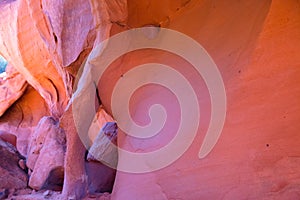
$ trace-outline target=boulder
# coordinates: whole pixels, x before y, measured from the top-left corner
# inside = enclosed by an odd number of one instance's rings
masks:
[[[14,146],[0,139],[0,175],[0,189],[19,189],[26,188],[28,179],[27,175],[18,165],[19,160],[24,158],[19,154]]]
[[[102,127],[108,122],[114,122],[114,120],[111,115],[109,115],[105,109],[104,110],[103,106],[100,106],[91,124],[88,132],[88,136],[92,143],[94,142]]]
[[[92,145],[87,156],[86,170],[88,177],[88,189],[90,194],[96,193],[111,192],[112,190],[115,178],[118,159],[117,144],[116,142],[117,138],[117,126],[115,122],[107,122],[102,128],[99,133]]]
[[[45,139],[48,133],[53,127],[52,128],[54,121],[51,117],[43,117],[40,121],[38,125],[32,135],[30,139],[29,147],[28,148],[27,159],[26,164],[29,169],[33,170],[35,166],[35,164],[40,154],[40,152],[45,142]]]
[[[64,168],[62,167],[59,167],[52,169],[49,174],[47,178],[47,179],[42,187],[42,189],[44,189],[56,191],[61,191],[63,187],[64,177]]]
[[[56,169],[60,169],[64,167],[64,163],[65,147],[66,144],[64,131],[60,128],[58,124],[53,118],[49,117],[45,117],[41,119],[41,120],[34,134],[35,138],[33,138],[29,149],[27,166],[32,170],[29,181],[29,186],[35,190],[39,190],[43,188],[47,189],[47,185],[51,187],[54,183],[50,184],[46,181],[52,178],[55,180],[56,175],[57,177]],[[60,180],[56,185],[62,184]],[[54,175],[54,178],[50,177]]]
[[[117,145],[117,125],[114,120],[105,110],[102,105],[100,106],[89,129],[88,135],[92,143],[87,156],[87,161],[85,162],[85,166],[88,178],[88,188],[89,194],[108,192],[112,191],[116,173],[117,155],[117,150],[115,145]]]
[[[99,193],[110,192],[112,191],[115,179],[116,171],[116,170],[100,162],[95,161],[91,161],[89,162],[85,162],[85,165],[88,178],[88,188],[89,194]]]
[[[89,161],[94,160],[99,161],[113,168],[117,168],[118,159],[117,138],[117,124],[114,122],[108,122],[100,129],[99,133],[91,147],[90,146],[89,152],[87,156],[87,160]]]

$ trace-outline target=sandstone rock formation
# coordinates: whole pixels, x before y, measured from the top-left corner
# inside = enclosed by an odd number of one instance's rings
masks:
[[[51,180],[50,172],[56,169],[60,169],[64,167],[65,141],[65,134],[63,130],[59,128],[58,124],[53,118],[49,117],[45,117],[41,119],[41,120],[37,128],[33,134],[33,138],[31,139],[31,143],[29,149],[27,160],[27,166],[33,172],[30,174],[29,185],[30,187],[36,190],[40,190],[46,183],[47,178]],[[53,176],[57,176],[54,173]]]
[[[0,53],[18,72],[15,80],[1,81],[0,88],[7,87],[7,91],[14,91],[8,95],[1,92],[0,119],[0,137],[14,144],[13,134],[16,138],[16,147],[23,156],[27,157],[26,164],[32,172],[29,184],[36,189],[47,188],[52,174],[60,174],[64,171],[63,193],[52,198],[71,199],[80,199],[86,197],[88,192],[92,193],[109,191],[114,183],[110,199],[299,199],[300,174],[299,165],[299,131],[300,57],[300,3],[296,0],[281,1],[277,0],[228,1],[198,0],[126,0],[85,1],[81,0],[52,1],[42,0],[0,1]],[[201,114],[200,125],[193,143],[181,157],[173,163],[159,170],[139,174],[117,171],[115,180],[112,179],[115,171],[100,164],[86,161],[86,150],[96,138],[95,130],[103,126],[95,123],[97,118],[91,110],[80,110],[81,117],[74,116],[73,103],[79,99],[81,104],[94,105],[96,111],[100,103],[109,115],[113,113],[111,104],[114,87],[120,79],[126,79],[128,72],[138,66],[147,63],[161,63],[172,67],[189,80],[197,95]],[[92,73],[106,48],[98,45],[104,40],[124,31],[141,27],[158,27],[146,37],[153,40],[162,27],[180,32],[202,45],[215,62],[223,79],[227,98],[227,110],[225,123],[221,136],[212,151],[204,159],[199,159],[198,154],[210,123],[212,108],[211,95],[205,81],[184,58],[161,50],[145,49],[128,53],[116,59],[104,73],[98,83],[93,82]],[[151,123],[148,112],[152,104],[162,104],[168,117],[164,127],[159,134],[147,139],[138,138],[128,135],[121,130],[118,133],[118,144],[120,148],[138,154],[152,152],[164,147],[174,138],[180,123],[180,105],[175,95],[166,88],[155,85],[145,85],[132,94],[129,104],[131,117],[139,126]],[[120,153],[118,166],[135,165],[134,160],[129,160]],[[60,129],[64,131],[66,138],[66,153],[62,148],[62,140]],[[99,91],[95,98],[87,95],[86,88]],[[51,126],[42,125],[47,115],[53,122]],[[57,157],[51,156],[53,146],[59,148]],[[31,154],[34,148],[41,149],[40,156],[35,156]],[[87,134],[86,141],[78,137],[78,132]],[[35,193],[20,199],[39,198]],[[55,163],[51,169],[45,167],[47,162]],[[144,80],[149,78],[149,74],[143,74],[139,79]],[[144,166],[152,168],[152,163],[145,161]],[[184,45],[174,40],[174,46]],[[41,139],[43,148],[36,142]],[[55,129],[48,132],[47,126]],[[97,179],[98,176],[103,178],[102,182]],[[118,99],[122,106],[123,99]],[[45,168],[47,173],[41,174]],[[25,187],[23,181],[20,187]],[[36,127],[40,121],[40,127]]]
[[[43,116],[48,116],[49,112],[46,103],[36,90],[34,90],[31,86],[27,86],[27,88],[23,96],[12,105],[4,114],[0,119],[0,130],[6,133],[11,134],[17,137],[16,146],[18,150],[22,155],[26,157],[28,150],[28,146],[30,142],[31,135],[34,131],[40,120]]]
[[[10,133],[8,133],[4,131],[0,131],[0,139],[11,144],[16,147],[16,143],[17,137],[14,135]]]
[[[26,188],[27,186],[27,182],[28,178],[25,172],[18,166],[18,161],[23,158],[11,144],[7,143],[0,139],[0,175],[1,173],[0,180],[0,189],[19,189]]]
[[[101,105],[95,115],[93,120],[89,128],[88,132],[88,136],[92,143],[94,142],[96,138],[99,133],[99,131],[106,123],[110,122],[114,122],[114,120],[105,110]]]
[[[93,161],[89,162],[86,162],[85,165],[87,171],[88,181],[88,190],[89,194],[101,193],[108,192],[112,192],[113,185],[115,180],[116,170],[106,165],[99,162]]]
[[[228,102],[226,122],[221,137],[212,152],[205,159],[199,159],[197,155],[207,128],[207,122],[210,117],[206,112],[205,108],[209,108],[209,101],[205,94],[205,89],[198,83],[202,101],[200,102],[202,124],[194,143],[182,157],[170,166],[156,172],[145,174],[135,175],[119,172],[118,171],[112,199],[146,199],[150,196],[155,199],[299,199],[299,167],[299,151],[296,147],[299,143],[299,137],[297,133],[299,117],[299,93],[300,57],[295,53],[300,51],[300,26],[299,1],[288,1],[284,2],[275,0],[273,1],[229,1],[225,2],[217,1],[192,1],[167,20],[167,27],[182,32],[191,36],[203,45],[215,61],[221,72],[224,81]],[[169,58],[165,56],[154,56],[145,52],[128,58],[128,67],[137,65],[139,58],[143,57],[143,62],[149,62],[150,58],[176,66],[188,72],[188,64],[176,64],[176,58]],[[157,13],[157,8],[152,1],[146,9],[146,3],[139,3],[145,10],[134,14],[138,17],[128,20],[135,25],[152,23],[144,12]],[[131,139],[127,145],[134,149],[141,149],[145,151],[158,141],[142,145],[142,141]],[[100,83],[103,88],[109,87],[106,83],[115,72],[113,68]],[[149,95],[146,91],[134,102],[145,102]],[[109,104],[109,98],[101,97],[105,106]],[[167,17],[154,16],[164,21]],[[126,68],[127,63],[123,61],[122,69]],[[136,110],[142,109],[140,105]]]
[[[18,99],[21,97],[25,90],[27,86],[27,83],[24,77],[19,73],[10,65],[8,65],[6,69],[5,75],[4,77],[0,77],[0,92],[1,90],[0,97],[0,116],[2,116],[5,111]]]
[[[89,152],[87,156],[87,160],[90,161],[100,161],[100,162],[109,166],[115,169],[116,169],[118,161],[117,137],[117,126],[115,122],[107,122],[100,130],[97,136],[89,150]]]

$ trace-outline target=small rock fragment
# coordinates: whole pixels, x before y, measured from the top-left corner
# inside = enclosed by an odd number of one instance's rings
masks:
[[[50,194],[51,194],[49,190],[46,190],[43,194],[44,197],[50,196]]]
[[[18,163],[20,168],[24,170],[26,170],[26,165],[25,160],[21,159],[20,159]]]
[[[77,198],[74,196],[70,196],[69,195],[68,200],[75,200]]]

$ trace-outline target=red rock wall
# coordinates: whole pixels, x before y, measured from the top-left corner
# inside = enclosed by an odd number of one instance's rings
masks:
[[[111,95],[117,81],[136,65],[152,62],[162,63],[171,66],[189,78],[198,96],[201,113],[200,126],[195,139],[190,147],[177,161],[162,169],[150,173],[136,174],[118,171],[111,199],[279,199],[300,199],[299,145],[300,141],[299,129],[300,69],[300,3],[296,0],[281,1],[277,0],[227,1],[203,0],[170,0],[166,1],[148,0],[141,1],[133,0],[123,1],[71,1],[57,2],[24,0],[24,1],[1,2],[0,41],[0,53],[14,66],[37,91],[43,97],[44,101],[37,95],[33,99],[38,99],[37,104],[22,99],[1,118],[0,129],[16,130],[18,138],[17,147],[21,140],[27,142],[20,132],[19,126],[15,124],[15,129],[9,126],[17,121],[12,111],[19,104],[33,112],[34,120],[28,124],[35,126],[41,117],[48,114],[48,109],[38,109],[46,102],[50,114],[57,119],[62,115],[71,95],[73,87],[73,80],[80,66],[92,48],[110,36],[128,29],[152,25],[175,30],[184,33],[198,42],[205,48],[217,65],[223,79],[227,97],[227,112],[225,124],[220,139],[207,157],[199,160],[198,153],[208,127],[211,114],[211,105],[209,92],[204,82],[184,59],[169,53],[156,50],[145,50],[133,52],[116,60],[105,73],[98,85],[99,93],[104,107],[111,113]],[[167,112],[170,117],[160,135],[147,140],[132,138],[119,131],[118,143],[121,147],[139,153],[156,150],[167,144],[174,136],[173,132],[177,129],[180,114],[177,101],[173,94],[160,86],[145,86],[135,93],[130,103],[132,118],[142,124],[150,123],[146,112],[153,102],[158,102],[165,106]],[[66,160],[68,165],[76,155],[73,141],[79,141],[71,137],[74,131],[66,137],[72,147]],[[84,171],[84,167],[66,166],[69,174],[73,168]],[[127,163],[121,157],[121,164]],[[31,135],[31,130],[24,135]],[[148,78],[146,73],[142,78]]]
[[[75,3],[72,1],[56,2],[22,1],[14,1],[12,2],[1,2],[1,21],[0,26],[2,26],[0,51],[3,56],[17,69],[24,75],[26,79],[41,95],[47,103],[53,116],[57,118],[61,116],[72,92],[72,76],[64,69],[76,61],[80,54],[86,48],[88,48],[88,35],[93,26],[92,15],[91,15],[89,2],[85,1]]]
[[[224,2],[216,1],[192,1],[176,13],[168,14],[168,6],[154,1],[148,1],[144,4],[129,0],[129,22],[131,27],[147,24],[159,23],[168,27],[182,32],[192,37],[202,44],[216,62],[224,80],[228,103],[226,121],[221,137],[211,153],[205,159],[199,159],[197,155],[207,128],[207,122],[210,116],[206,108],[210,106],[203,83],[193,82],[200,85],[199,93],[203,94],[200,106],[204,111],[201,120],[200,129],[194,143],[182,157],[170,166],[155,172],[143,174],[131,174],[118,172],[112,199],[171,199],[296,199],[300,197],[299,190],[300,179],[299,172],[299,146],[300,138],[298,133],[299,109],[300,62],[298,53],[300,49],[300,5],[298,1],[273,1],[228,1]],[[118,66],[104,77],[119,76],[138,64],[156,61],[169,64],[189,73],[189,65],[167,55],[161,55],[146,51],[128,55],[123,61],[121,70]],[[136,113],[133,117],[145,123],[149,122],[146,107],[158,97],[165,94],[161,88],[149,88],[141,91],[134,98],[132,108]],[[158,144],[162,146],[169,140],[167,136],[147,141],[134,139],[129,137],[125,137],[121,139],[125,147],[138,152],[143,152],[156,149]],[[104,78],[100,85],[106,91],[102,95],[104,104],[108,106],[111,95],[105,96],[111,86],[105,84],[108,79]],[[177,104],[171,104],[171,116],[177,113],[172,110]],[[161,23],[169,14],[171,16],[169,21]],[[170,125],[169,130],[177,128]]]
[[[27,156],[28,146],[31,138],[30,137],[37,125],[40,120],[43,116],[48,116],[49,112],[46,104],[44,100],[39,94],[36,90],[29,86],[26,90],[23,96],[10,107],[7,111],[0,119],[0,130],[10,134],[16,135],[17,139],[17,149],[23,156]]]

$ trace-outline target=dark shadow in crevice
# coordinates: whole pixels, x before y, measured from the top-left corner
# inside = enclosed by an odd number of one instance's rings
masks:
[[[42,188],[43,189],[57,191],[62,191],[64,179],[64,168],[62,167],[58,167],[54,169],[49,173],[49,174],[47,179],[44,184]]]

